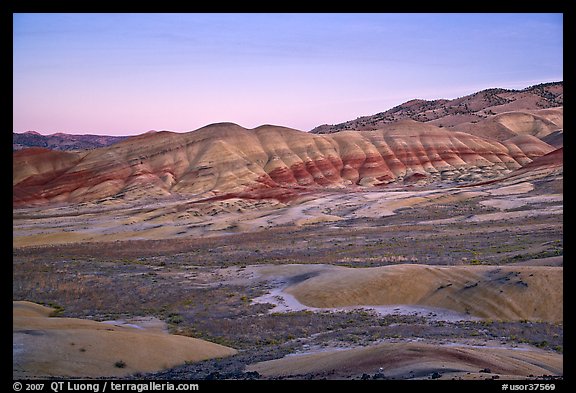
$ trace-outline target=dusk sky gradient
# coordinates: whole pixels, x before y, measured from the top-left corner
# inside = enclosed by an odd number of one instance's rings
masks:
[[[248,129],[269,123],[307,131],[323,123],[333,124],[384,111],[413,98],[431,99],[460,97],[486,88],[497,87],[520,89],[539,83],[563,80],[563,14],[517,14],[15,14],[13,36],[13,132],[33,130],[45,134],[60,132],[84,134],[133,135],[151,130],[190,131],[214,122],[234,122]]]

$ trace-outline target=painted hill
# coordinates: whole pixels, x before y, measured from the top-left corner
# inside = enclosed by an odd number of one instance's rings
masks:
[[[128,199],[174,195],[224,197],[291,199],[306,191],[317,189],[383,185],[395,182],[428,182],[440,180],[469,181],[496,177],[521,167],[534,159],[552,151],[553,147],[533,136],[521,135],[502,142],[482,138],[466,133],[449,131],[432,125],[406,120],[375,131],[345,131],[328,135],[318,135],[278,126],[265,125],[250,130],[231,123],[214,124],[186,133],[159,132],[139,135],[108,147],[82,152],[61,152],[42,149],[28,149],[13,153],[13,205],[20,206],[60,202],[87,202],[110,197]],[[476,172],[467,178],[461,172]]]
[[[34,131],[29,131],[22,133],[13,133],[13,151],[34,147],[46,148],[46,149],[66,151],[75,150],[88,150],[111,145],[127,138],[126,136],[117,136],[95,135],[88,134],[84,135],[77,135],[62,133],[57,133],[49,135],[42,135]]]
[[[408,101],[389,110],[369,116],[364,116],[357,119],[334,125],[322,125],[315,128],[310,132],[320,134],[330,133],[346,130],[377,130],[390,123],[408,119],[453,130],[467,132],[478,136],[492,138],[502,141],[519,134],[529,134],[541,138],[563,128],[563,82],[554,82],[532,86],[521,90],[489,89],[452,100],[440,99],[431,101],[418,99]]]

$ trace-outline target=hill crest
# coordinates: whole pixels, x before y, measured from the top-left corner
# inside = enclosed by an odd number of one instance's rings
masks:
[[[336,132],[344,130],[373,130],[381,128],[387,124],[406,119],[432,124],[450,129],[466,131],[474,128],[476,131],[482,127],[475,127],[474,124],[481,122],[485,123],[496,115],[508,112],[525,111],[538,111],[551,108],[558,108],[563,106],[563,82],[552,82],[535,85],[519,90],[496,88],[487,89],[465,96],[454,99],[441,99],[431,100],[413,99],[392,108],[386,111],[333,125],[324,124],[313,129],[312,133],[322,134]],[[460,128],[462,124],[466,124],[465,130]],[[554,130],[562,128],[558,125]]]
[[[263,126],[251,129],[228,123],[207,126],[187,133],[160,132],[131,137],[111,146],[83,152],[53,152],[39,149],[35,154],[21,152],[13,154],[13,205],[20,206],[62,202],[75,203],[99,200],[106,198],[134,199],[175,195],[193,195],[205,198],[228,196],[258,199],[270,197],[281,200],[295,198],[302,192],[329,188],[378,187],[394,183],[425,183],[441,181],[467,182],[500,176],[518,168],[553,150],[552,146],[529,134],[500,142],[465,133],[452,131],[406,119],[375,131],[345,131],[328,135],[319,135],[278,126]]]

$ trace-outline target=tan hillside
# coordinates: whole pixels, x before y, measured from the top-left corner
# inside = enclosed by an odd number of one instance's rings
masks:
[[[310,132],[323,134],[347,130],[359,130],[363,131],[380,129],[387,124],[409,119],[423,123],[432,124],[452,130],[470,132],[476,135],[504,140],[520,132],[526,132],[531,134],[547,132],[552,129],[562,129],[563,82],[552,82],[532,86],[519,90],[512,90],[497,88],[486,89],[472,94],[454,99],[441,99],[431,100],[413,99],[383,112],[334,125],[325,124],[315,128]]]
[[[26,179],[28,189],[34,189],[35,185],[39,190],[46,183],[51,181],[64,172],[78,163],[84,154],[57,151],[41,148],[31,148],[19,151],[13,153],[13,185],[19,184]]]
[[[451,128],[455,130],[465,132],[482,137],[486,137],[499,140],[505,140],[513,137],[517,135],[531,135],[543,139],[552,133],[557,132],[563,129],[563,107],[555,108],[528,111],[522,111],[504,112],[479,121],[460,123]]]
[[[563,320],[563,269],[559,267],[526,266],[522,268],[507,266],[434,266],[411,264],[405,264],[362,269],[344,268],[325,272],[286,289],[291,294],[300,302],[307,306],[325,308],[356,306],[400,305],[421,306],[450,310],[477,317],[498,320],[524,320],[558,322]]]
[[[330,378],[344,378],[351,375],[382,373],[387,378],[405,379],[424,379],[436,372],[444,379],[456,377],[466,379],[487,379],[495,375],[505,379],[517,379],[545,375],[563,375],[563,360],[562,355],[535,349],[525,350],[454,345],[447,346],[412,342],[414,343],[387,343],[344,350],[323,351],[310,354],[294,355],[254,364],[247,368],[252,371],[256,371],[268,377],[293,376],[310,374]]]
[[[168,334],[159,330],[125,326],[72,318],[50,317],[54,310],[34,303],[19,301],[13,303],[13,378],[79,377],[116,377],[141,372],[150,372],[164,369],[188,362],[195,362],[207,359],[234,355],[237,350],[198,339]]]

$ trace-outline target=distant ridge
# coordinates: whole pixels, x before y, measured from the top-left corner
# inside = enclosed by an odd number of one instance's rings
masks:
[[[59,132],[49,135],[43,135],[35,131],[27,131],[23,133],[13,133],[13,151],[34,147],[39,147],[54,150],[66,151],[77,150],[88,150],[108,146],[118,142],[127,138],[126,136],[118,136],[96,135],[91,134],[79,135],[68,134]]]
[[[450,100],[446,99],[428,100],[414,99],[380,113],[333,125],[324,124],[313,129],[312,133],[320,134],[331,133],[346,130],[374,130],[382,128],[386,124],[408,119],[454,130],[467,132],[481,136],[488,136],[495,139],[504,140],[513,136],[515,132],[508,132],[505,128],[493,124],[493,117],[500,114],[518,112],[532,116],[540,117],[534,122],[546,123],[547,131],[553,132],[562,128],[562,124],[558,124],[546,116],[551,116],[556,119],[560,118],[554,110],[563,106],[563,81],[535,85],[519,90],[496,88],[487,89],[462,97]],[[482,130],[487,127],[491,129],[492,135],[482,135]]]

